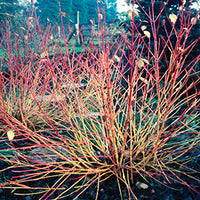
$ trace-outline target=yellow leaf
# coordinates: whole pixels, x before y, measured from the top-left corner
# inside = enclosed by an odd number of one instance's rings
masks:
[[[136,63],[140,69],[142,67],[145,65],[146,64],[144,63],[149,64],[149,61],[146,59],[143,58],[139,59]]]
[[[24,27],[20,27],[20,29],[25,30],[25,28]]]
[[[66,12],[61,12],[62,16],[65,18],[67,14]]]
[[[145,36],[149,38],[151,37],[151,35],[149,31],[144,31]]]
[[[35,27],[29,22],[30,26],[33,28]]]
[[[185,5],[186,1],[187,0],[183,0],[183,5]]]
[[[177,16],[174,14],[170,14],[169,17],[170,21],[174,24],[175,24],[177,20]]]
[[[144,65],[144,63],[142,59],[140,59],[140,60],[136,62],[136,65],[140,68],[142,68]]]
[[[36,18],[30,17],[29,16],[28,20],[34,20]]]
[[[7,136],[9,140],[13,140],[14,136],[15,136],[13,131],[11,130],[7,132]]]
[[[194,25],[196,24],[197,20],[198,19],[194,17],[192,18],[191,19],[191,24]]]
[[[136,14],[139,18],[139,14],[140,10],[136,9],[134,9],[135,16]]]
[[[147,79],[146,79],[142,77],[140,77],[140,80],[144,82],[144,83],[148,85],[148,83]]]
[[[120,62],[120,58],[116,55],[115,54],[114,58],[116,62]]]
[[[103,17],[103,16],[100,12],[99,14],[99,17],[102,21]]]
[[[128,16],[131,20],[132,18],[132,11],[129,11],[128,14]]]
[[[15,33],[16,36],[19,37],[19,34]]]
[[[28,40],[28,36],[26,35],[24,35],[24,39],[27,40]]]
[[[48,56],[48,53],[44,52],[42,52],[40,56],[42,58],[46,58],[44,57]]]
[[[141,27],[142,32],[143,31],[148,27],[144,25],[142,26]]]
[[[142,61],[146,63],[147,64],[149,64],[149,61],[146,59],[142,58]]]

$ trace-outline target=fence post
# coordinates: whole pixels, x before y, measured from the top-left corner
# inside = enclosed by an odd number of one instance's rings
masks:
[[[77,11],[77,24],[75,25],[76,31],[77,35],[76,33],[77,37],[77,44],[80,45],[79,31],[79,11]]]

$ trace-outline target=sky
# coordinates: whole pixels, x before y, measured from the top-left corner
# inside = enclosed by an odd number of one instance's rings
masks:
[[[125,2],[125,0],[117,0],[117,11],[120,12],[128,11],[130,8]]]

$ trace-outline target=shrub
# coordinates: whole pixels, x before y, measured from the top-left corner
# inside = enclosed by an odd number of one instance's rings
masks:
[[[137,198],[134,193],[135,177],[140,176],[144,181],[155,180],[161,183],[164,178],[168,183],[176,182],[186,185],[192,190],[196,191],[195,187],[186,182],[183,176],[199,181],[194,175],[198,170],[191,166],[197,156],[199,141],[199,110],[200,104],[198,86],[200,78],[187,84],[191,76],[199,77],[194,68],[199,61],[199,57],[195,57],[189,64],[184,62],[197,41],[185,46],[190,31],[194,25],[190,19],[190,14],[186,16],[180,13],[181,22],[178,33],[175,28],[175,22],[169,20],[171,27],[167,40],[163,40],[164,48],[160,50],[160,40],[157,40],[157,31],[156,20],[150,12],[149,16],[151,31],[145,30],[144,35],[137,31],[139,25],[134,23],[134,14],[132,19],[130,37],[121,30],[120,36],[112,40],[112,31],[99,19],[98,30],[94,33],[99,42],[97,46],[91,41],[90,48],[86,47],[79,55],[74,51],[68,51],[68,37],[62,32],[62,38],[65,42],[65,50],[55,43],[49,48],[50,32],[42,35],[39,25],[37,30],[41,40],[36,47],[29,46],[28,40],[34,35],[28,35],[27,42],[27,49],[22,49],[19,43],[8,49],[9,59],[5,60],[8,67],[7,72],[1,70],[0,95],[0,118],[3,146],[0,156],[1,160],[8,162],[12,165],[3,170],[12,169],[16,174],[11,180],[1,183],[1,187],[17,190],[27,190],[27,194],[32,191],[31,195],[42,194],[39,199],[49,199],[55,192],[57,195],[56,199],[70,196],[76,199],[93,184],[97,184],[96,200],[98,198],[99,188],[101,183],[114,176],[117,181],[120,195],[123,199],[122,188],[125,184],[130,199]],[[170,61],[166,57],[167,71],[161,73],[161,60],[165,59],[165,50],[171,51]],[[46,185],[36,185],[40,180],[54,180],[54,183],[46,181]],[[176,37],[176,45],[171,45],[170,38],[174,33]],[[154,41],[154,48],[153,53],[148,43],[151,37]],[[117,48],[114,54],[110,55],[112,47],[117,44]],[[10,153],[2,153],[9,147]],[[126,54],[126,49],[130,49],[129,55]],[[64,184],[69,180],[71,186]],[[23,50],[24,56],[19,55]],[[121,53],[117,55],[119,49]]]

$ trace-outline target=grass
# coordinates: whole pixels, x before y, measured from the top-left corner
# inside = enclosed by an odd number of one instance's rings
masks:
[[[55,199],[66,198],[73,194],[73,199],[77,198],[95,183],[97,184],[96,200],[98,199],[99,185],[114,176],[118,182],[119,194],[123,199],[122,186],[126,187],[130,199],[137,198],[132,188],[136,176],[140,176],[144,181],[155,180],[159,182],[164,178],[168,183],[176,182],[188,186],[192,191],[199,192],[180,177],[184,175],[200,183],[194,174],[200,171],[189,166],[196,155],[200,139],[199,134],[199,123],[194,123],[194,120],[199,118],[200,101],[198,87],[199,79],[188,84],[190,77],[198,74],[194,69],[195,64],[199,62],[199,57],[194,58],[189,64],[185,61],[191,52],[187,49],[193,49],[197,41],[185,46],[190,33],[185,30],[185,25],[190,31],[193,25],[190,20],[186,20],[182,23],[178,32],[172,22],[167,41],[163,40],[164,48],[160,49],[155,21],[149,16],[151,24],[151,31],[145,36],[140,34],[135,24],[133,15],[131,30],[131,41],[128,34],[122,32],[120,38],[114,40],[122,54],[118,57],[117,50],[110,59],[110,54],[112,50],[112,35],[109,39],[105,36],[109,29],[99,21],[98,31],[96,35],[98,42],[97,47],[91,40],[91,47],[96,48],[94,52],[86,48],[78,54],[68,50],[67,39],[62,32],[66,51],[64,56],[61,52],[63,47],[57,46],[54,52],[48,46],[49,37],[40,36],[42,41],[38,45],[39,52],[35,56],[35,49],[25,52],[24,58],[11,53],[6,61],[9,68],[7,74],[2,70],[0,82],[0,117],[3,135],[2,142],[8,144],[10,149],[15,154],[2,154],[6,149],[0,149],[0,160],[9,161],[11,166],[0,171],[13,170],[16,174],[13,179],[0,183],[0,187],[13,189],[14,193],[20,195],[21,190],[28,195],[31,189],[31,195],[40,195],[39,199],[51,199],[52,194],[57,193]],[[41,180],[51,180],[55,180],[47,185],[36,185]],[[172,33],[177,34],[176,44],[174,46],[170,40]],[[161,65],[164,58],[167,65],[165,72],[161,72]],[[6,135],[10,129],[14,134],[14,138],[8,140]],[[171,54],[171,59],[167,60],[164,53],[168,49]],[[72,181],[71,187],[63,187],[63,182]],[[154,41],[154,52],[150,46],[150,38]],[[191,15],[182,13],[180,17],[184,19]],[[130,47],[129,58],[124,50]],[[18,43],[14,48],[24,50]],[[38,34],[40,34],[40,27],[38,23]],[[138,32],[137,37],[134,32]]]

